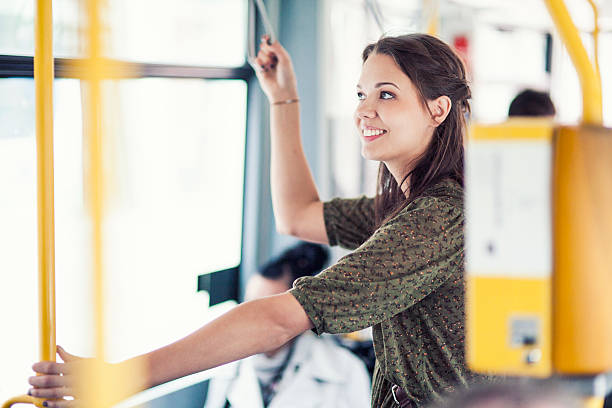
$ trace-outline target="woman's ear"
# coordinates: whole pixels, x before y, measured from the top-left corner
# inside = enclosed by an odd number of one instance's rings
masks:
[[[431,113],[431,118],[433,122],[432,126],[437,127],[442,124],[450,112],[452,107],[452,103],[449,97],[445,95],[441,96],[428,102],[429,109]]]

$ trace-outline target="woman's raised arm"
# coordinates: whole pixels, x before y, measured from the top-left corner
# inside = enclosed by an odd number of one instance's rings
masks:
[[[328,244],[328,239],[323,218],[323,205],[321,201],[303,150],[300,133],[300,123],[297,87],[293,66],[289,55],[279,43],[268,44],[265,36],[261,43],[258,55],[254,62],[258,79],[270,102],[271,154],[271,187],[273,207],[277,230],[281,233],[295,236],[304,240]]]

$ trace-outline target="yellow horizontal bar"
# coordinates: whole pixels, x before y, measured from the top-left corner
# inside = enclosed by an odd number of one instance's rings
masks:
[[[79,79],[86,80],[92,79],[95,74],[95,79],[101,80],[104,79],[116,79],[133,78],[142,77],[142,73],[140,65],[132,63],[124,62],[102,57],[94,57],[81,60],[73,60],[68,63],[68,69],[72,68],[73,75]],[[95,66],[96,73],[92,73],[91,65]]]
[[[481,141],[484,140],[502,140],[506,141],[517,140],[543,140],[548,141],[552,139],[553,131],[553,123],[550,119],[538,118],[519,118],[510,119],[503,123],[492,125],[488,125],[474,124],[470,126],[469,133],[469,139]]]

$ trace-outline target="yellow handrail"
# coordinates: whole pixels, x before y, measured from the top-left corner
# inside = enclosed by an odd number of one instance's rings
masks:
[[[14,397],[3,403],[2,408],[9,408],[13,405],[18,404],[31,404],[36,406],[40,408],[44,408],[43,403],[46,399],[37,398],[27,395],[22,396]]]
[[[102,62],[103,52],[100,9],[103,5],[103,0],[87,0],[85,4],[87,21],[86,40],[87,57],[85,61],[87,90],[85,97],[85,135],[88,170],[86,176],[89,211],[92,228],[92,289],[94,332],[94,359],[91,366],[86,368],[84,375],[84,386],[83,405],[88,407],[99,408],[110,406],[111,399],[109,394],[113,394],[113,388],[108,385],[109,378],[105,375],[104,362],[106,355],[104,336],[104,290],[103,267],[103,234],[102,225],[104,209],[104,186],[102,156],[103,143],[102,98],[102,92],[103,66]]]
[[[101,1],[93,0],[87,0],[87,9],[88,27],[87,34],[89,55],[86,63],[88,71],[88,91],[86,99],[86,133],[88,161],[89,166],[87,179],[89,198],[88,203],[92,223],[93,261],[93,277],[94,331],[94,343],[95,357],[105,359],[105,351],[103,333],[104,320],[103,305],[103,281],[102,272],[103,268],[102,243],[103,193],[102,144],[102,98],[101,83],[103,76],[100,62],[102,58],[102,47],[99,9]]]
[[[600,30],[599,25],[599,15],[597,6],[593,0],[587,0],[589,3],[593,11],[594,24],[593,33],[593,43],[594,49],[593,53],[595,69],[600,83],[601,85],[601,79],[599,65],[599,34]]]
[[[602,125],[603,120],[602,111],[602,96],[601,83],[594,67],[589,58],[579,35],[578,31],[571,18],[563,0],[544,0],[549,10],[551,16],[568,50],[570,56],[578,74],[582,90],[583,102],[583,121],[585,124],[598,125]]]
[[[37,0],[36,6],[34,72],[36,112],[37,179],[38,263],[39,308],[39,351],[40,359],[46,361],[55,361],[56,343],[55,295],[55,246],[54,223],[54,181],[53,158],[53,84],[54,72],[53,68],[52,29],[52,0]],[[41,407],[44,400],[25,395],[10,399],[3,404],[2,408],[7,408],[18,403],[29,403]]]

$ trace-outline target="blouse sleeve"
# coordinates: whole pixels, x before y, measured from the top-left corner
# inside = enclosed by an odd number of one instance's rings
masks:
[[[355,249],[365,242],[371,235],[373,231],[374,221],[374,199],[363,196],[355,199],[343,199],[337,198],[324,203],[323,211],[326,230],[330,246],[339,245],[347,249]]]
[[[302,306],[313,323],[315,332],[342,333],[355,331],[380,323],[409,308],[433,292],[453,276],[457,277],[456,270],[463,267],[463,216],[462,209],[429,196],[416,208],[404,211],[381,227],[356,250],[316,276],[299,278],[295,283],[291,292]]]

